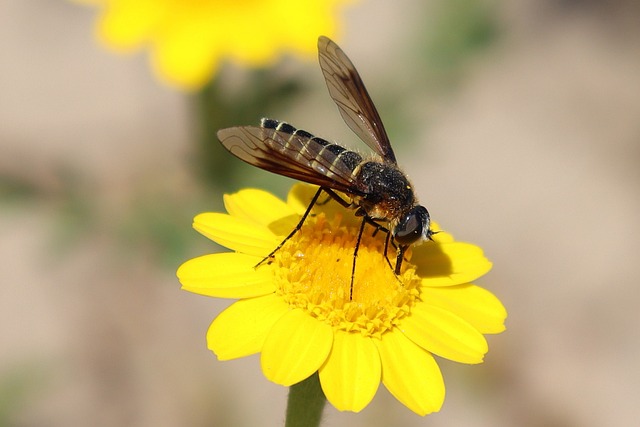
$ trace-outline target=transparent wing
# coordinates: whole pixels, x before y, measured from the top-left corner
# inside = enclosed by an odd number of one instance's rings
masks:
[[[338,107],[344,121],[355,134],[387,161],[396,163],[396,159],[389,140],[379,115],[358,73],[353,64],[339,46],[326,37],[322,36],[318,39],[319,61],[330,95]]]
[[[326,145],[306,136],[287,133],[272,129],[254,126],[242,126],[219,130],[217,134],[218,138],[226,149],[232,154],[249,164],[274,173],[321,186],[333,189],[352,195],[363,195],[361,191],[357,189],[353,181],[352,172],[353,168],[340,158],[340,153],[326,149]]]

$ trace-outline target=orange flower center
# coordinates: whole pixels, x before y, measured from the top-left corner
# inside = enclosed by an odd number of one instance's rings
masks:
[[[352,285],[352,272],[354,253],[359,231],[358,227],[342,225],[342,217],[338,213],[332,220],[328,220],[323,212],[316,216],[307,218],[302,228],[276,253],[273,264],[276,274],[277,292],[292,306],[304,309],[314,317],[344,331],[357,331],[365,335],[378,336],[396,325],[398,320],[407,314],[419,294],[418,287],[420,281],[415,272],[415,268],[408,259],[403,262],[403,271],[399,276],[395,275],[384,255],[385,233],[380,232],[373,236],[373,227],[367,225],[361,238]],[[395,265],[395,249],[390,245],[388,255]],[[406,255],[409,260],[411,255],[409,250]]]

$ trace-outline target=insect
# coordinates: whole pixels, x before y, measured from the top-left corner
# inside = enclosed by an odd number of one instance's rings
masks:
[[[384,256],[396,276],[400,274],[405,252],[410,245],[430,239],[434,233],[430,227],[430,217],[426,208],[419,204],[408,178],[398,167],[395,155],[379,115],[354,65],[338,45],[322,35],[318,40],[319,63],[331,97],[336,104],[343,119],[351,130],[376,153],[373,157],[365,160],[360,154],[296,128],[286,123],[271,119],[262,119],[260,126],[238,126],[219,130],[217,136],[225,148],[232,154],[249,164],[277,174],[318,185],[318,189],[296,227],[258,266],[274,255],[302,226],[323,191],[346,208],[355,209],[355,214],[362,217],[353,257],[351,277],[350,301],[353,296],[353,285],[358,251],[365,224],[369,224],[386,234]],[[387,255],[390,240],[396,251],[395,269]],[[346,201],[339,193],[346,195]]]

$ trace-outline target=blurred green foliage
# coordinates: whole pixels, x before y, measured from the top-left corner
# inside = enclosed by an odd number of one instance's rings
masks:
[[[19,179],[17,177],[7,176],[0,176],[0,200],[4,204],[31,199],[39,196],[39,192],[38,188],[34,183]]]
[[[122,248],[118,255],[118,259],[136,261],[141,256],[154,261],[170,270],[174,269],[187,258],[216,251],[216,244],[194,232],[190,227],[193,218],[197,213],[205,211],[219,211],[223,209],[221,198],[208,198],[207,202],[182,198],[181,202],[176,203],[176,195],[167,193],[147,193],[136,196],[130,207],[130,212],[115,224],[115,228],[112,232],[117,238]]]
[[[17,414],[22,413],[23,409],[32,403],[34,399],[40,394],[46,386],[48,381],[48,375],[45,370],[41,365],[33,363],[24,363],[18,366],[14,366],[10,369],[0,374],[0,427],[7,427],[19,425],[16,419]]]
[[[306,90],[301,81],[283,77],[270,70],[260,69],[250,71],[244,85],[230,94],[226,87],[224,78],[221,74],[200,92],[195,98],[199,137],[197,155],[197,169],[204,182],[227,191],[235,190],[244,183],[240,171],[247,171],[241,166],[242,162],[237,161],[225,150],[217,139],[216,132],[223,128],[242,125],[257,125],[264,114],[275,110],[281,105],[285,105],[293,98]]]
[[[422,56],[426,68],[433,82],[432,87],[446,90],[452,88],[461,79],[468,63],[471,59],[491,46],[498,40],[500,32],[500,24],[497,13],[499,4],[495,1],[481,0],[438,0],[435,9],[436,15],[433,19],[434,25],[430,28],[425,29],[423,42],[424,52]]]

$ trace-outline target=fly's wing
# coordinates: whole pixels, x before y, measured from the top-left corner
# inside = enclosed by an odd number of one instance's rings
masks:
[[[362,192],[355,187],[352,175],[353,165],[341,159],[340,154],[347,150],[334,144],[329,144],[323,140],[318,141],[312,136],[306,133],[300,134],[292,134],[264,127],[250,126],[242,126],[223,129],[219,130],[217,134],[218,138],[226,149],[232,154],[249,164],[274,173],[295,179],[340,191],[350,195],[362,195]],[[327,149],[335,146],[338,149]]]
[[[352,131],[362,140],[386,160],[396,164],[396,159],[389,140],[379,115],[358,73],[353,64],[339,46],[326,37],[321,36],[318,40],[319,61],[330,95],[338,107],[343,119]]]

